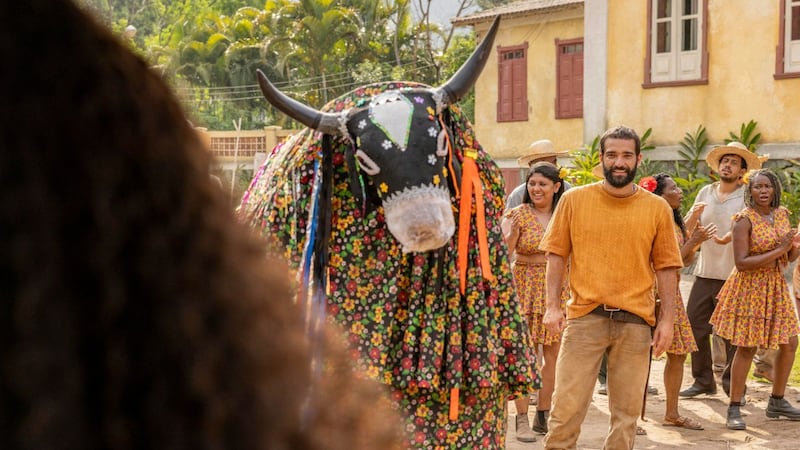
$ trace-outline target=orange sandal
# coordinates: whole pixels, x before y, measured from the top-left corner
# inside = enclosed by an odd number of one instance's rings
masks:
[[[676,419],[672,419],[665,417],[662,426],[669,426],[680,427],[692,430],[703,430],[704,428],[701,423],[696,420],[686,416],[681,416]]]

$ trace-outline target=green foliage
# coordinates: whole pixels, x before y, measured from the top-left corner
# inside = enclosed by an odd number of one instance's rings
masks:
[[[682,210],[686,211],[694,202],[694,200],[700,188],[711,182],[711,178],[707,174],[705,164],[702,155],[703,151],[708,144],[708,140],[705,127],[700,124],[693,133],[686,132],[683,139],[680,143],[681,149],[677,152],[683,159],[676,162],[673,178],[678,186],[683,190],[684,194],[682,201]]]
[[[492,8],[510,3],[515,0],[476,0],[477,5],[483,9],[487,9]]]
[[[442,72],[442,80],[447,80],[459,69],[472,53],[476,46],[476,39],[473,33],[466,35],[459,35],[453,38],[447,50],[440,59]],[[474,106],[475,100],[473,87],[458,103],[463,112],[470,121],[474,123]]]
[[[796,160],[789,160],[783,166],[778,166],[776,162],[769,162],[765,164],[776,173],[781,182],[783,190],[781,200],[782,205],[789,209],[794,214],[790,215],[791,224],[795,227],[800,219],[798,212],[800,209],[800,161]]]
[[[752,152],[754,152],[761,138],[761,134],[759,133],[754,134],[757,126],[757,122],[751,120],[747,123],[742,123],[738,135],[733,132],[729,132],[729,137],[724,140],[726,144],[733,141],[737,141],[743,144]]]
[[[705,127],[699,124],[694,133],[686,132],[683,139],[679,144],[683,148],[677,152],[684,160],[677,163],[679,169],[684,172],[697,176],[701,174],[703,161],[702,152],[708,144],[708,140]]]
[[[646,157],[647,152],[654,150],[655,146],[650,143],[649,140],[652,133],[652,128],[648,128],[640,137],[640,150],[643,156],[641,161],[638,166],[636,182],[642,177],[653,175],[665,171],[664,167],[665,167],[664,163],[659,161],[653,161]]]
[[[568,177],[568,181],[574,185],[583,185],[595,182],[600,179],[591,172],[595,167],[600,164],[600,136],[596,136],[591,144],[585,145],[579,149],[572,150],[570,153],[573,158],[573,168]]]

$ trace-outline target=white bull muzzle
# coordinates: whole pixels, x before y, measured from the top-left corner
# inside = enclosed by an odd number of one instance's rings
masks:
[[[383,201],[385,219],[390,232],[401,244],[403,253],[416,252],[423,252],[437,249],[445,245],[452,236],[455,229],[455,223],[449,193],[445,188],[432,185],[408,188],[393,194]]]

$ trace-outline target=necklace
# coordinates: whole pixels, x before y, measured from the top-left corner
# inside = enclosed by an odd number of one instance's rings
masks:
[[[761,214],[759,211],[759,213],[764,220],[765,220],[771,225],[773,225],[774,221],[774,217],[773,212],[771,209],[770,212],[767,214]]]

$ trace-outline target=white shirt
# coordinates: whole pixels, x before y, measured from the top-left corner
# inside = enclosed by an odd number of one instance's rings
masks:
[[[720,201],[718,196],[717,189],[719,182],[702,187],[695,199],[695,203],[705,201],[706,205],[700,217],[699,225],[707,225],[713,222],[717,227],[717,235],[721,237],[728,233],[732,227],[732,215],[745,208],[744,197],[744,184],[729,194],[725,201]],[[723,245],[717,244],[712,238],[703,242],[700,247],[700,252],[694,272],[697,277],[721,280],[726,280],[734,267],[733,247],[731,243]]]

